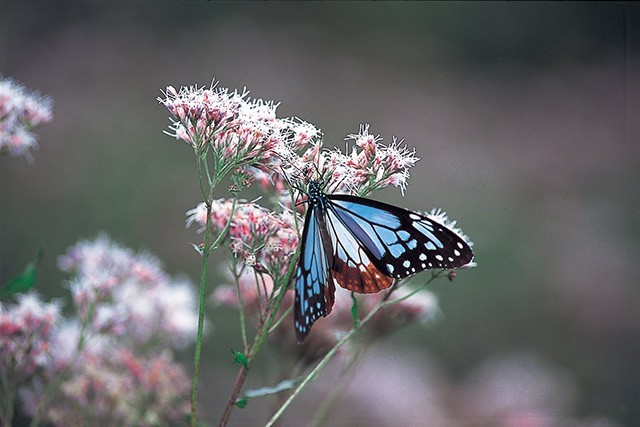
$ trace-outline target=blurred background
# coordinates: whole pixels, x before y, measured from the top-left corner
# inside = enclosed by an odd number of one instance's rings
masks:
[[[105,232],[123,245],[156,253],[171,274],[198,278],[199,258],[188,243],[200,241],[194,229],[184,229],[185,212],[199,203],[192,149],[163,134],[169,114],[155,99],[167,85],[209,84],[214,76],[225,87],[250,89],[251,96],[281,102],[278,116],[297,116],[323,129],[325,145],[344,147],[343,139],[366,121],[389,142],[394,134],[416,148],[419,158],[404,197],[394,189],[373,196],[417,211],[443,207],[475,242],[477,269],[460,272],[456,282],[438,281],[433,287],[444,315],[436,324],[406,328],[375,348],[330,416],[328,425],[556,425],[639,426],[639,234],[639,8],[631,3],[474,3],[116,2],[36,2],[0,1],[0,73],[54,98],[54,121],[37,127],[40,145],[31,164],[21,157],[0,158],[0,284],[17,274],[42,246],[46,254],[39,265],[38,291],[48,297],[68,297],[64,274],[57,269],[56,258],[77,241]],[[236,368],[230,361],[229,347],[239,348],[236,312],[208,307],[213,327],[204,351],[202,412],[216,421],[231,388]],[[283,419],[284,425],[301,425],[331,387],[337,373],[330,368],[308,388]],[[235,412],[231,425],[260,425],[270,408],[253,400],[247,409]],[[255,370],[248,386],[267,386]],[[190,350],[182,355],[189,368]]]

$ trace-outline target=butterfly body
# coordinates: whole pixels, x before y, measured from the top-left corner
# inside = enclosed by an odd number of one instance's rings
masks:
[[[374,200],[343,194],[327,195],[318,181],[310,181],[307,193],[308,208],[303,231],[301,252],[298,264],[295,290],[294,325],[298,342],[302,342],[316,320],[329,314],[333,305],[336,285],[358,293],[374,293],[391,286],[395,279],[401,279],[427,269],[462,267],[473,260],[473,252],[464,239],[443,225],[420,214]]]

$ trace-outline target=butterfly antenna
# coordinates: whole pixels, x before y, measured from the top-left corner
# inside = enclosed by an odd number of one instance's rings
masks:
[[[293,181],[284,170],[281,166],[281,173],[288,185],[293,189],[297,190],[302,193],[306,193],[306,191],[302,188],[293,182]]]
[[[344,175],[340,181],[339,180],[335,186],[333,186],[333,191],[336,191],[342,184],[347,178],[347,175]]]

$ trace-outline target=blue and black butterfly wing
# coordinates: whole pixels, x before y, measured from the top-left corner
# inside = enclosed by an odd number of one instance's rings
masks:
[[[387,276],[395,278],[403,278],[424,270],[438,268],[444,269],[461,267],[471,262],[473,258],[473,252],[465,240],[443,225],[417,213],[378,201],[347,195],[329,195],[327,199],[327,215],[334,223],[336,218],[341,222],[343,230],[348,230],[349,234],[359,242],[359,251],[364,252],[375,268]],[[364,287],[362,292],[376,292],[375,287]],[[375,274],[372,268],[366,265],[364,269]],[[342,241],[343,237],[340,233],[337,239]]]
[[[324,211],[321,205],[311,205],[307,212],[303,232],[301,250],[297,268],[295,291],[294,316],[294,325],[298,342],[302,342],[309,332],[313,323],[319,318],[329,314],[333,305],[335,288],[330,277],[330,266],[327,256],[326,237],[323,242],[322,236],[326,227],[324,220]]]
[[[334,290],[336,284],[349,290],[360,293],[374,293],[389,287],[393,284],[393,279],[376,265],[371,252],[366,246],[372,244],[366,235],[359,236],[349,228],[350,223],[342,220],[338,210],[329,203],[325,214],[327,237],[330,241],[328,246],[332,249],[329,256],[330,270],[329,282]]]
[[[473,260],[473,252],[464,239],[443,225],[420,214],[381,202],[348,195],[319,195],[317,187],[307,212],[302,238],[301,253],[297,269],[294,315],[295,329],[298,342],[302,342],[317,319],[330,313],[333,304],[336,284],[352,291],[362,293],[374,293],[391,286],[395,279],[400,279],[427,269],[440,268],[444,269],[462,267]]]

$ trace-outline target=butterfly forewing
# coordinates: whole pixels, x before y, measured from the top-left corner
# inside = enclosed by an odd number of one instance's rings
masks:
[[[310,330],[312,324],[319,318],[328,314],[333,304],[334,292],[333,285],[329,280],[329,267],[327,257],[321,236],[321,223],[317,213],[322,213],[320,208],[310,206],[306,216],[303,234],[301,251],[297,269],[297,276],[295,290],[294,324],[298,341],[302,342]]]
[[[468,244],[458,235],[443,225],[422,215],[385,203],[348,195],[327,195],[329,207],[366,250],[372,261],[379,270],[394,278],[403,278],[423,270],[434,268],[455,268],[463,266],[472,261],[473,253]]]

